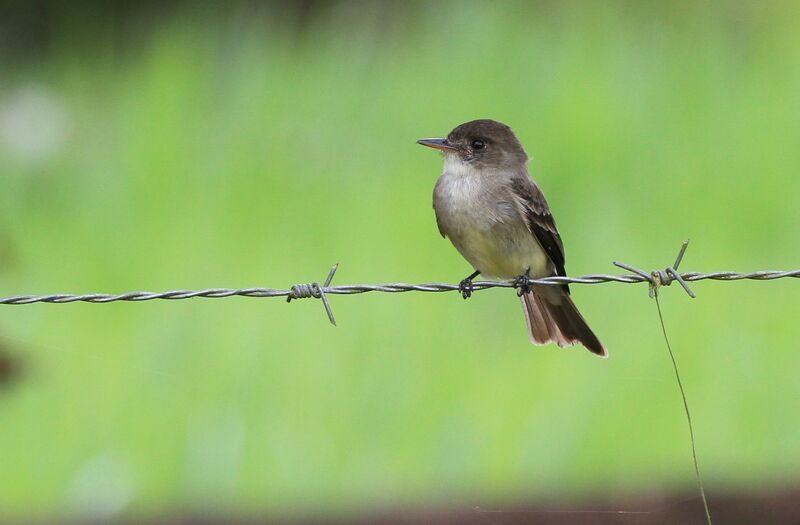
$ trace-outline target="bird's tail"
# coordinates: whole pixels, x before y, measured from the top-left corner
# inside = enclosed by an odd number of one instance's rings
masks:
[[[607,357],[607,351],[588,325],[566,291],[560,287],[549,286],[545,287],[535,287],[535,290],[522,294],[521,299],[523,303],[530,339],[535,344],[541,345],[553,341],[561,347],[570,346],[579,343],[593,353],[602,357]]]

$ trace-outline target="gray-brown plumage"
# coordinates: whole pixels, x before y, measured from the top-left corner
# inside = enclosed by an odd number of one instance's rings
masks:
[[[514,278],[526,275],[535,278],[566,274],[563,244],[544,195],[527,173],[528,155],[513,132],[507,125],[491,120],[475,120],[458,126],[444,139],[420,139],[419,143],[442,151],[444,155],[444,170],[435,187],[433,203],[440,233],[450,239],[460,253],[481,274],[487,277]],[[555,343],[562,347],[580,343],[595,354],[607,356],[606,350],[592,331],[570,298],[568,285],[559,286],[536,286],[521,295],[531,340],[536,344]]]

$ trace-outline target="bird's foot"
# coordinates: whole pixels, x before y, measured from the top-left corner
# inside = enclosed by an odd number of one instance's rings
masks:
[[[472,280],[480,274],[480,271],[477,270],[461,281],[459,285],[459,289],[464,299],[468,299],[473,294],[474,288]]]
[[[524,274],[517,277],[514,281],[514,286],[517,290],[517,295],[520,296],[527,293],[531,292],[531,286],[529,283],[529,271]]]
[[[459,290],[462,296],[465,300],[471,297],[472,293],[474,289],[473,283],[471,278],[464,278],[459,284]]]

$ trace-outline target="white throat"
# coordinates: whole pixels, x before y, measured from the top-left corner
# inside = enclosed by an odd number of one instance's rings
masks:
[[[454,177],[466,177],[477,176],[480,172],[472,165],[462,160],[462,159],[458,153],[452,153],[446,152],[444,156],[444,163],[443,174],[447,174]]]

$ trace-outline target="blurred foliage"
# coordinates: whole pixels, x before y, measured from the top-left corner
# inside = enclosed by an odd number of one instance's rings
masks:
[[[109,20],[69,9],[51,16],[46,43],[33,55],[4,54],[0,96],[0,294],[283,285],[322,279],[333,262],[341,262],[335,283],[458,281],[471,269],[436,231],[430,195],[442,161],[414,139],[441,134],[467,119],[491,117],[512,125],[533,157],[531,172],[547,194],[565,241],[569,273],[614,272],[613,258],[646,268],[670,265],[683,238],[693,239],[682,268],[695,271],[794,268],[799,266],[800,56],[797,2],[373,3],[315,4],[300,24],[288,23],[275,6],[171,7],[161,16]],[[331,298],[339,327],[330,327],[320,303],[249,299],[1,307],[0,333],[7,345],[20,347],[31,370],[11,389],[0,390],[0,509],[5,517],[71,512],[101,517],[185,509],[289,514],[324,508],[334,512],[414,501],[465,504],[680,489],[694,486],[685,420],[652,303],[641,285],[574,286],[575,299],[611,353],[602,361],[582,349],[532,348],[517,299],[507,290],[484,291],[465,303],[457,294],[369,295]],[[696,301],[675,288],[664,290],[662,303],[693,411],[700,459],[709,491],[800,482],[799,412],[798,283],[784,282],[695,283]]]

